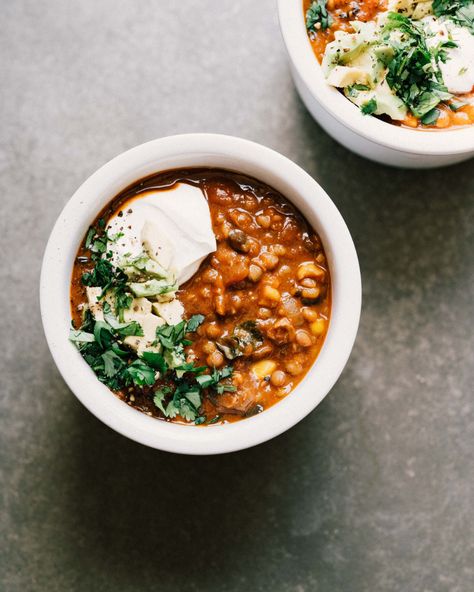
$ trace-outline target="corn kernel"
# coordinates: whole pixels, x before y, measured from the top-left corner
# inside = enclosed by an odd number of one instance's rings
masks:
[[[257,362],[251,366],[251,371],[257,378],[261,380],[267,376],[270,376],[276,368],[276,363],[271,360],[262,360]]]
[[[310,329],[313,334],[317,336],[319,336],[323,334],[326,328],[326,322],[324,319],[320,318],[310,324]]]

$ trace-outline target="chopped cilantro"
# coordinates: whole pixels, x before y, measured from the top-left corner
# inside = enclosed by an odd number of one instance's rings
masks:
[[[458,99],[452,98],[448,105],[449,107],[452,111],[456,111],[460,109],[462,107],[466,105],[466,103]]]
[[[361,112],[365,115],[369,115],[373,113],[377,110],[377,102],[375,98],[372,98],[361,106]]]
[[[149,366],[142,359],[137,359],[125,368],[123,375],[124,379],[126,385],[130,384],[134,384],[138,386],[151,385],[155,383],[155,370]]]
[[[433,0],[432,6],[433,12],[436,16],[448,16],[456,23],[469,29],[472,34],[474,34],[474,4],[472,0]]]
[[[439,109],[435,108],[434,108],[423,116],[421,119],[421,123],[426,126],[430,125],[434,125],[438,119],[440,113]]]
[[[90,333],[80,330],[75,330],[71,329],[69,337],[69,340],[75,343],[90,343],[95,341],[94,334]]]
[[[189,320],[187,322],[187,327],[186,331],[189,332],[195,332],[200,325],[201,325],[204,320],[204,315],[198,314],[191,316]]]
[[[166,363],[162,354],[160,353],[148,351],[144,351],[141,356],[144,361],[151,367],[159,371],[160,373],[165,374],[168,369],[167,363]]]
[[[316,32],[318,30],[325,30],[333,25],[333,19],[326,6],[326,0],[314,0],[306,13],[306,27],[308,31]]]
[[[95,373],[98,379],[114,391],[120,391],[131,386],[140,388],[153,386],[160,377],[162,386],[154,389],[153,402],[166,418],[180,417],[197,425],[207,422],[207,418],[201,411],[203,393],[208,389],[213,396],[237,390],[235,386],[226,380],[232,376],[232,367],[210,369],[186,360],[185,347],[192,344],[188,337],[197,330],[206,317],[196,314],[174,325],[161,325],[156,328],[156,341],[152,343],[152,348],[139,354],[124,346],[123,339],[128,336],[143,336],[143,329],[138,321],[124,322],[124,311],[130,308],[134,297],[154,296],[174,291],[178,288],[170,274],[146,255],[126,260],[119,268],[114,263],[113,253],[107,250],[107,242],[117,241],[123,234],[108,235],[102,219],[87,234],[84,245],[91,253],[87,260],[93,262],[93,267],[81,275],[83,285],[102,288],[99,298],[102,302],[103,319],[95,321],[89,309],[85,312],[83,324],[78,331],[73,327],[70,332],[70,339]],[[236,327],[234,337],[239,345],[259,342],[261,336],[254,322],[248,322]],[[215,423],[220,417],[216,417],[208,423]]]
[[[210,425],[216,423],[220,420],[220,415],[217,415],[215,416],[207,422],[209,426]]]
[[[390,87],[412,112],[416,117],[421,118],[436,107],[440,102],[450,99],[451,95],[444,84],[438,62],[444,59],[444,48],[449,47],[451,42],[446,42],[442,47],[435,48],[432,52],[427,48],[424,30],[421,25],[398,13],[390,12],[387,16],[387,20],[382,32],[383,41],[391,46],[394,53],[387,65],[388,70],[386,80]],[[396,36],[394,41],[390,35],[394,30],[402,36]]]
[[[86,249],[89,249],[92,243],[94,237],[96,233],[96,230],[92,227],[90,227],[87,233],[84,245]]]

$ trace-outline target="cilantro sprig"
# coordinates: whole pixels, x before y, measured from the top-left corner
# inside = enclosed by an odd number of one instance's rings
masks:
[[[232,369],[229,365],[220,370],[215,368],[209,373],[204,373],[207,367],[193,368],[196,376],[174,380],[176,385],[174,389],[169,386],[165,386],[156,390],[154,396],[154,403],[162,412],[166,417],[171,419],[179,415],[188,421],[193,421],[198,425],[206,421],[206,417],[200,414],[200,410],[202,403],[203,390],[210,389],[217,394],[222,394],[225,392],[232,392],[236,390],[236,386],[224,381],[228,378],[232,376]]]
[[[433,12],[436,16],[447,16],[456,23],[469,29],[472,35],[474,32],[474,4],[472,0],[433,0],[432,6]]]
[[[125,323],[120,323],[111,315],[110,307],[104,306],[105,312],[104,321],[94,321],[90,312],[86,313],[85,320],[80,330],[71,329],[69,338],[76,346],[85,360],[91,367],[99,380],[113,390],[119,390],[129,385],[141,386],[155,384],[155,371],[145,362],[136,358],[130,351],[123,348],[120,339],[128,335],[144,335],[141,327],[137,322]]]
[[[123,321],[123,311],[130,307],[133,297],[127,284],[128,278],[126,274],[119,268],[114,266],[111,261],[113,252],[107,251],[107,244],[108,240],[116,240],[116,237],[109,238],[105,229],[104,231],[105,222],[101,219],[98,224],[98,228],[91,227],[86,236],[84,247],[91,252],[91,258],[94,263],[94,267],[90,270],[82,274],[81,280],[83,285],[91,287],[102,287],[102,293],[100,298],[104,297],[106,292],[110,291],[113,292],[115,299],[115,309],[121,321]]]
[[[375,98],[372,98],[361,106],[361,112],[365,115],[369,115],[374,113],[377,109],[377,102]]]
[[[454,46],[450,40],[430,51],[427,46],[425,35],[421,25],[398,13],[389,12],[387,16],[387,21],[382,31],[382,40],[393,48],[394,54],[387,64],[388,71],[386,79],[390,87],[410,109],[416,117],[422,118],[432,111],[440,102],[450,99],[452,95],[448,91],[444,83],[438,62],[446,59],[445,49]],[[392,31],[397,31],[402,33],[400,40],[391,36]]]
[[[174,386],[165,385],[155,390],[153,399],[154,403],[168,419],[179,415],[187,421],[193,421],[198,424],[207,421],[200,413],[203,391],[209,389],[218,394],[235,390],[234,386],[226,381],[232,374],[232,367],[211,370],[206,366],[197,366],[192,362],[186,362],[184,347],[193,343],[185,336],[196,331],[204,319],[204,315],[193,315],[189,320],[173,325],[165,325],[157,327],[156,334],[160,351],[144,351],[139,358],[134,351],[123,348],[122,339],[128,335],[143,336],[143,330],[138,322],[122,323],[115,317],[108,302],[103,302],[104,320],[94,321],[90,312],[86,313],[84,322],[79,330],[71,329],[69,339],[74,343],[85,360],[91,367],[99,380],[116,392],[128,386],[142,387],[156,385],[158,371],[160,378]]]
[[[217,395],[236,390],[235,386],[228,381],[232,374],[232,367],[227,367],[219,370],[197,365],[186,360],[185,347],[192,344],[187,335],[195,332],[204,320],[204,315],[197,314],[174,325],[165,324],[157,327],[155,340],[148,350],[143,351],[140,355],[124,346],[123,341],[127,336],[143,336],[143,330],[138,322],[124,322],[124,311],[130,308],[134,297],[150,296],[176,290],[177,286],[162,267],[145,255],[126,260],[119,267],[114,265],[112,252],[107,250],[107,244],[121,239],[121,232],[112,237],[107,234],[104,221],[100,220],[96,227],[90,227],[83,246],[90,252],[90,260],[95,264],[82,275],[82,282],[85,286],[102,288],[98,300],[102,300],[103,320],[94,320],[89,310],[85,315],[83,325],[77,330],[71,328],[70,339],[101,381],[114,391],[120,391],[129,386],[141,388],[156,386],[158,379],[160,386],[154,390],[153,402],[166,418],[181,417],[198,425],[208,420],[201,412],[203,396],[206,391]],[[217,415],[209,423],[218,422]]]
[[[327,30],[333,23],[333,18],[327,9],[326,0],[314,0],[306,13],[306,27],[309,32],[315,32],[318,30]]]
[[[144,352],[143,358],[163,373],[168,372],[167,376],[173,383],[174,389],[168,385],[158,388],[155,392],[153,401],[167,418],[173,418],[179,415],[188,421],[203,423],[205,418],[201,419],[200,410],[204,390],[209,389],[218,394],[237,390],[235,386],[224,381],[232,375],[232,368],[228,366],[220,370],[215,368],[210,370],[205,366],[197,366],[192,362],[185,362],[184,347],[193,343],[185,338],[186,334],[195,331],[204,320],[203,315],[194,315],[187,321],[183,321],[173,326],[169,325],[158,327],[156,331],[157,339],[163,350],[159,353],[152,353]]]

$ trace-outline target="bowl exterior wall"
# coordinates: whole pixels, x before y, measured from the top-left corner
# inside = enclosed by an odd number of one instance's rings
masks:
[[[332,138],[351,151],[363,157],[382,164],[402,168],[422,169],[446,166],[465,161],[474,156],[474,151],[469,153],[441,155],[417,154],[407,151],[396,150],[368,139],[356,133],[332,116],[313,95],[292,64],[291,71],[295,86],[302,101],[315,120]],[[423,132],[418,133],[437,133],[435,132]]]

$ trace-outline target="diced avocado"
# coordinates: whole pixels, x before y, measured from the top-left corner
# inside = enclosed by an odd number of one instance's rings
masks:
[[[357,21],[352,21],[351,24],[356,32],[354,33],[349,33],[342,31],[336,31],[334,40],[326,46],[322,64],[323,72],[327,78],[332,69],[338,65],[348,65],[372,44],[377,41],[376,26],[373,22],[364,23]]]
[[[432,0],[389,0],[388,5],[388,11],[396,12],[408,17],[418,20],[429,14],[432,14]]]
[[[139,323],[143,331],[143,336],[128,336],[123,339],[123,343],[132,349],[140,353],[146,349],[149,349],[152,343],[156,341],[156,328],[165,324],[163,319],[151,313],[145,314],[134,313],[136,314],[130,319]]]
[[[366,23],[355,21],[351,23],[356,32],[352,33],[336,31],[335,40],[327,45],[322,64],[323,70],[329,84],[341,88],[357,83],[372,86],[378,82],[383,76],[385,71],[385,66],[374,51],[374,47],[378,41],[378,35],[375,22]],[[341,71],[342,66],[350,69]]]
[[[113,313],[115,307],[113,295],[109,291],[104,298],[100,298],[102,294],[102,287],[91,287],[87,286],[86,289],[86,294],[90,311],[95,321],[104,321],[103,305],[104,301],[108,303]]]
[[[170,368],[176,368],[183,365],[186,361],[186,358],[183,347],[180,344],[172,349],[166,349],[164,353],[164,358],[166,362]]]
[[[152,312],[152,303],[148,299],[141,297],[143,298],[134,298],[129,309],[123,311],[123,317],[125,322],[130,322],[136,319],[136,314],[141,315],[148,314]]]
[[[407,109],[403,102],[393,93],[385,80],[384,80],[373,89],[368,91],[357,91],[355,92],[350,89],[346,88],[344,92],[347,98],[360,107],[367,104],[371,100],[375,99],[377,107],[373,113],[377,115],[387,114],[392,120],[403,120],[407,113]]]
[[[88,301],[89,309],[95,321],[103,321],[104,319],[103,309],[102,302],[98,300],[102,292],[102,287],[86,287],[86,293]]]
[[[379,63],[379,67],[383,73],[385,65],[389,63],[394,56],[394,50],[392,46],[386,45],[379,45],[373,47],[373,53]]]
[[[133,259],[124,260],[120,263],[120,267],[129,278],[130,279],[151,278],[166,279],[170,279],[170,273],[163,268],[159,263],[152,259],[145,252],[141,255]]]
[[[171,284],[166,280],[162,280],[152,279],[142,283],[134,282],[130,283],[130,289],[136,297],[150,297],[168,293],[175,292],[179,287],[175,284]]]
[[[162,318],[163,318],[166,323],[170,325],[176,325],[182,320],[182,316],[184,312],[184,308],[182,304],[179,300],[175,299],[169,302],[154,302],[152,305],[153,311]]]
[[[336,66],[329,74],[327,78],[327,83],[338,88],[342,88],[356,84],[369,84],[370,82],[368,73],[364,70],[356,67],[340,66]]]

